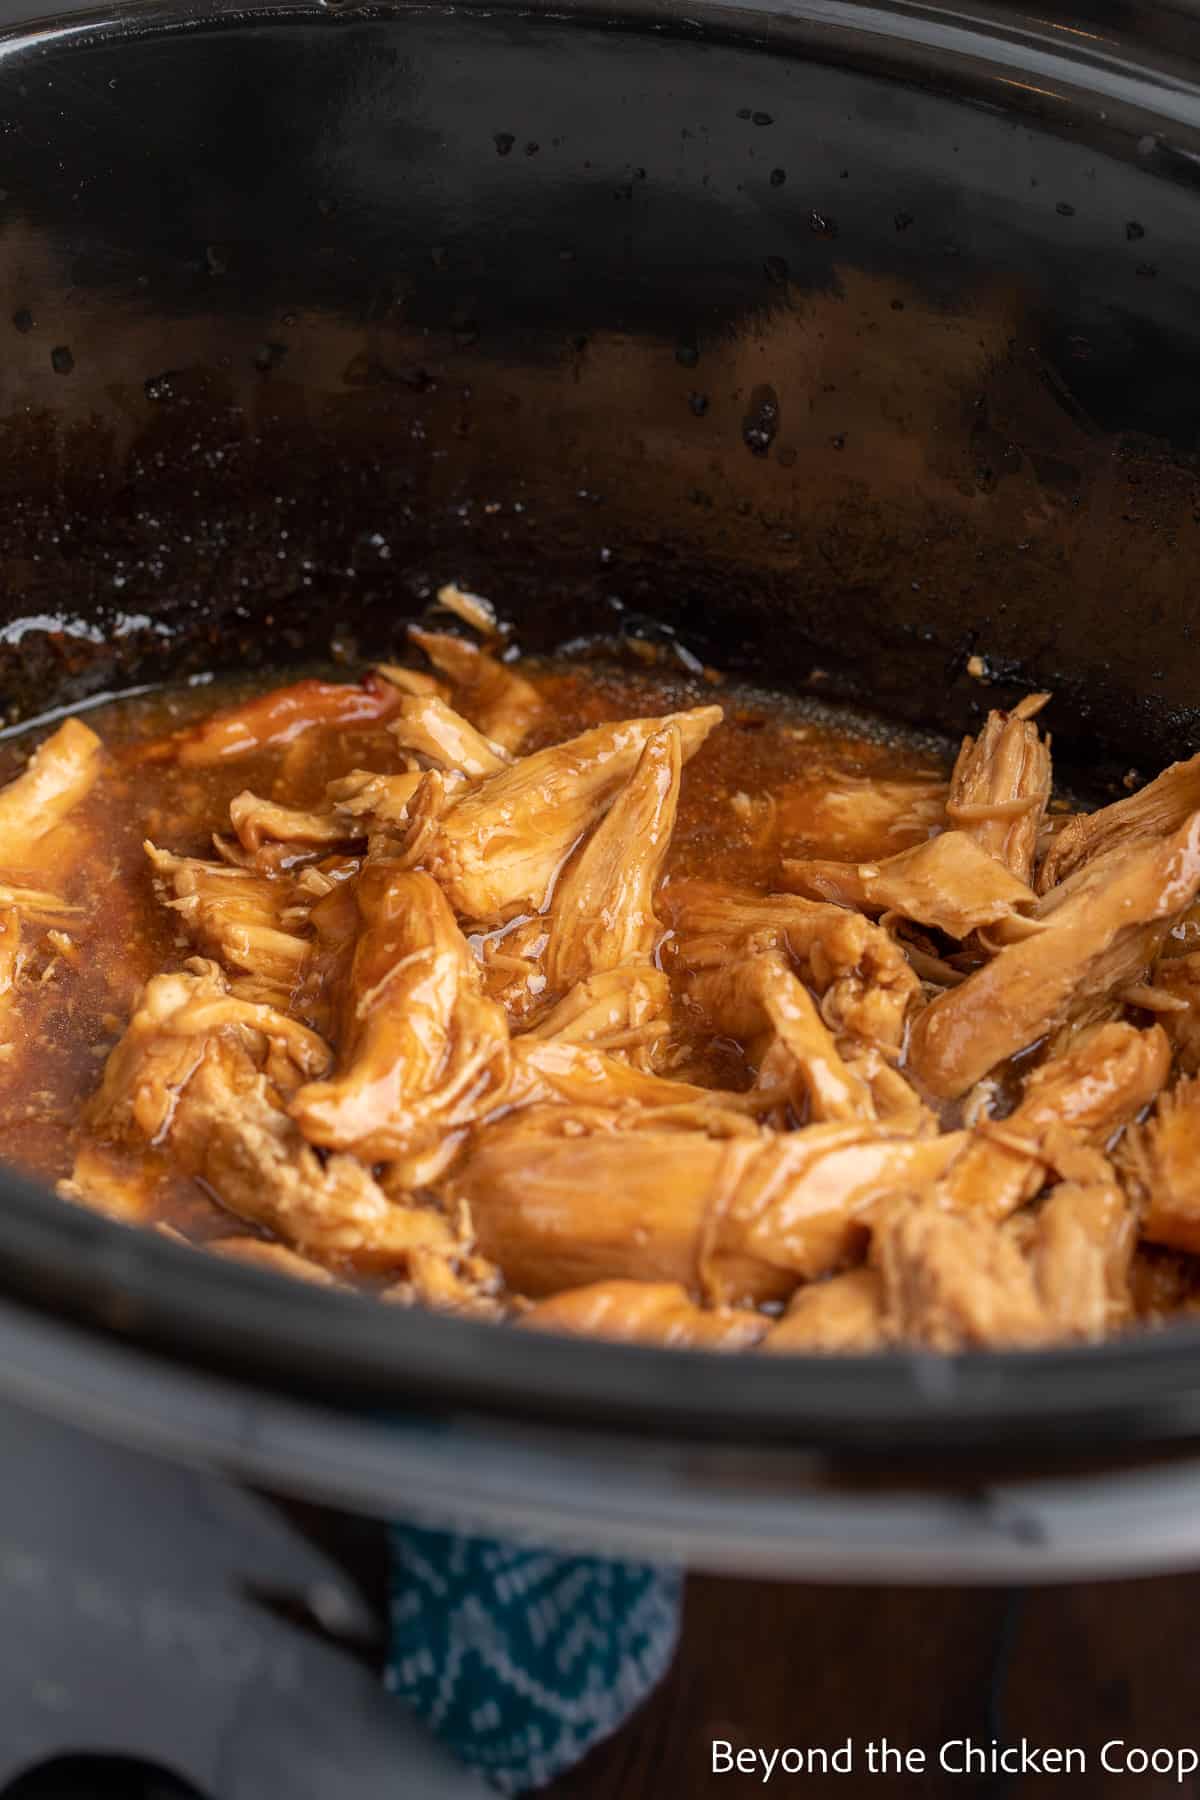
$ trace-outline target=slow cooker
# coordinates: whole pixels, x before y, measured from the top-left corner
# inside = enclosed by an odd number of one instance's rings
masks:
[[[1192,562],[1200,543],[1200,429],[1191,377],[1200,353],[1200,77],[1192,6],[1081,5],[1066,17],[901,0],[576,4],[137,3],[32,14],[28,0],[5,0],[0,59],[0,700],[8,730],[130,690],[233,670],[355,665],[397,649],[444,579],[488,593],[525,649],[654,653],[960,730],[1034,686],[1056,691],[1056,759],[1099,796],[1200,746]],[[1200,1554],[1200,1336],[1190,1323],[1089,1348],[955,1357],[741,1359],[562,1341],[371,1304],[207,1258],[76,1209],[8,1173],[0,1181],[0,1396],[31,1470],[9,1493],[5,1538],[53,1561],[81,1522],[43,1492],[97,1490],[91,1566],[109,1569],[111,1631],[132,1578],[100,1516],[119,1493],[163,1534],[228,1513],[206,1587],[223,1594],[263,1532],[303,1592],[324,1655],[344,1669],[356,1605],[278,1511],[298,1499],[346,1520],[405,1515],[560,1544],[804,1578],[1036,1580],[1184,1567]],[[51,1693],[8,1775],[65,1743]],[[344,1707],[372,1708],[363,1670]]]

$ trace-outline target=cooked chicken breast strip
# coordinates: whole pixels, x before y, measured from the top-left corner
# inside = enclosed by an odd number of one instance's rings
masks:
[[[1200,812],[1171,837],[1123,846],[1091,861],[1040,901],[1034,917],[1042,928],[1020,941],[1005,945],[990,962],[927,1006],[913,1021],[908,1060],[917,1077],[933,1093],[948,1099],[963,1094],[991,1069],[1096,1002],[1145,978],[1171,922],[1192,902],[1200,888]]]
[[[1037,881],[1038,892],[1045,894],[1091,860],[1114,849],[1177,832],[1200,807],[1200,754],[1173,764],[1146,786],[1117,802],[1092,812],[1076,814],[1055,838],[1044,859]]]
[[[970,1135],[963,1152],[947,1172],[941,1188],[951,1206],[1000,1220],[1040,1192],[1057,1157],[1070,1156],[1070,1143],[1100,1148],[1109,1144],[1117,1132],[1134,1121],[1159,1093],[1170,1072],[1170,1047],[1160,1027],[1142,1031],[1126,1023],[1112,1022],[1084,1031],[1066,1050],[1031,1073],[1018,1106],[1001,1122],[983,1121]]]
[[[674,936],[664,945],[663,956],[671,968],[694,971],[725,966],[732,957],[769,949],[786,950],[801,972],[807,985],[821,997],[821,1017],[832,1030],[898,1052],[904,1044],[908,1015],[921,996],[920,982],[901,949],[882,927],[840,907],[783,894],[764,895],[699,879],[669,882],[660,892],[658,907]]]
[[[687,987],[688,996],[718,1031],[739,1039],[769,1038],[760,1058],[760,1084],[768,1087],[780,1082],[788,1088],[794,1108],[812,1120],[874,1119],[876,1111],[869,1085],[841,1056],[810,995],[779,952],[764,952],[694,976]]]
[[[938,1178],[962,1144],[961,1133],[915,1140],[868,1123],[818,1125],[788,1134],[760,1133],[720,1139],[689,1130],[665,1131],[652,1118],[633,1131],[615,1130],[603,1112],[552,1106],[538,1106],[478,1130],[445,1184],[449,1196],[469,1202],[482,1252],[501,1267],[512,1288],[537,1297],[603,1279],[673,1280],[716,1301],[739,1305],[787,1295],[801,1279],[823,1274],[862,1254],[871,1208],[888,1193],[922,1187]]]
[[[531,731],[543,720],[545,709],[539,692],[530,682],[469,640],[454,635],[410,626],[409,635],[458,691],[458,700],[463,712],[486,738],[515,754]]]
[[[641,719],[597,727],[572,740],[532,754],[453,801],[410,846],[409,857],[438,881],[456,914],[469,920],[498,922],[519,910],[544,911],[564,861],[588,829],[601,818],[637,764],[648,741],[672,725],[677,727],[683,761],[692,756],[722,716],[720,707],[702,707],[667,718]]]
[[[1049,743],[1041,737],[1033,719],[1051,697],[1046,693],[1027,695],[1011,712],[991,711],[978,738],[965,737],[952,774],[946,809],[951,825],[970,834],[982,849],[1002,862],[1019,881],[1028,887],[1032,882],[1039,832],[1052,785]]]
[[[92,789],[102,769],[103,747],[95,733],[77,719],[68,719],[35,750],[23,772],[0,790],[0,867],[9,870],[37,867],[38,861],[37,845],[67,818]]]
[[[627,783],[556,885],[543,967],[551,993],[563,993],[574,984],[628,962],[647,961],[660,932],[653,901],[675,825],[683,756],[680,729],[673,724],[649,737]]]
[[[522,1324],[531,1328],[671,1347],[741,1349],[761,1341],[769,1327],[769,1319],[750,1309],[699,1306],[679,1283],[613,1280],[565,1291],[539,1302],[523,1317]]]
[[[793,1295],[784,1318],[772,1328],[759,1346],[768,1353],[828,1353],[859,1354],[880,1348],[884,1341],[884,1289],[879,1273],[873,1268],[863,1267],[801,1286]]]
[[[390,730],[401,750],[417,757],[423,768],[434,768],[447,772],[457,771],[472,779],[479,779],[497,773],[513,762],[511,753],[479,731],[444,701],[436,696],[408,697],[401,701],[398,717],[391,723]]]
[[[954,829],[881,861],[860,863],[785,859],[782,866],[786,886],[812,899],[829,901],[873,915],[891,911],[959,939],[1035,906],[1035,893],[966,832]]]
[[[504,1086],[509,1064],[508,1028],[501,1008],[481,994],[477,966],[437,884],[428,876],[381,861],[364,867],[355,890],[362,926],[350,969],[340,1033],[339,1070],[333,1078],[306,1086],[295,1096],[291,1111],[309,1141],[327,1148],[353,1150],[368,1162],[437,1151],[445,1132],[476,1115],[486,1095]]]

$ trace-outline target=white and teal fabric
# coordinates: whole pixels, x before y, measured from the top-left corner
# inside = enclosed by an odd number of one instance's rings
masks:
[[[557,1554],[398,1524],[392,1528],[391,1644],[385,1683],[411,1704],[434,1733],[507,1795],[549,1784],[624,1722],[660,1680],[671,1662],[678,1636],[681,1580],[674,1570]]]

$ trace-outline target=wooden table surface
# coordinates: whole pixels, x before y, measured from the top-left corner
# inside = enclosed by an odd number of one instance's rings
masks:
[[[802,1586],[696,1578],[688,1583],[680,1651],[669,1676],[633,1721],[546,1793],[550,1800],[676,1800],[765,1795],[992,1796],[1023,1800],[1055,1791],[1123,1800],[1200,1796],[1200,1781],[1153,1774],[1104,1774],[1097,1765],[1101,1744],[1115,1737],[1146,1748],[1200,1747],[1200,1576],[1023,1590],[899,1589]],[[1083,1747],[1089,1763],[1086,1775],[954,1777],[937,1770],[938,1747],[952,1739],[1019,1741],[1023,1735],[1034,1744]],[[856,1771],[848,1777],[775,1774],[766,1786],[759,1776],[711,1773],[711,1740],[719,1737],[739,1746],[838,1746],[849,1737],[856,1742]],[[882,1739],[931,1751],[929,1772],[872,1779],[861,1772],[866,1741]]]

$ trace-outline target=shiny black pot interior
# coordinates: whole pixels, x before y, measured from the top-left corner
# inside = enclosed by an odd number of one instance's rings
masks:
[[[1053,688],[1056,755],[1095,789],[1193,750],[1200,740],[1191,576],[1200,535],[1195,367],[1200,337],[1200,103],[1170,15],[1149,15],[1135,52],[1102,7],[1075,33],[965,15],[935,32],[917,10],[689,8],[689,22],[446,7],[334,13],[315,5],[227,15],[131,9],[120,18],[53,22],[0,39],[0,698],[10,724],[109,690],[223,669],[362,659],[396,649],[440,582],[452,576],[490,595],[530,650],[644,639],[772,684],[867,700],[898,717],[959,730],[1033,686]],[[215,1264],[73,1211],[8,1181],[0,1221],[0,1272],[15,1301],[56,1308],[169,1352],[345,1399],[463,1404],[622,1425],[879,1448],[1060,1442],[1066,1425],[1106,1439],[1192,1431],[1200,1404],[1200,1359],[1190,1332],[1047,1356],[749,1364],[525,1338],[357,1303]]]

